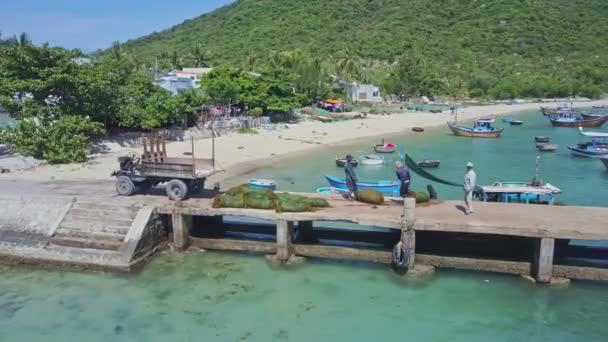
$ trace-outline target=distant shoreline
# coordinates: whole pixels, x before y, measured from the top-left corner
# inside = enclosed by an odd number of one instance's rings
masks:
[[[366,119],[327,123],[308,121],[292,125],[279,124],[277,130],[260,130],[258,134],[253,135],[234,133],[226,134],[215,139],[217,167],[227,170],[209,178],[208,184],[223,181],[230,178],[246,174],[256,169],[269,166],[281,160],[300,157],[316,151],[320,148],[328,148],[347,145],[372,139],[412,133],[411,128],[416,127],[431,129],[445,125],[447,121],[452,121],[453,117],[449,110],[441,113],[419,112],[396,113],[389,115],[369,115]],[[83,164],[53,165],[42,165],[34,169],[1,175],[5,179],[17,179],[21,177],[39,180],[63,180],[112,179],[110,175],[118,166],[116,159],[119,155],[124,155],[128,151],[142,152],[142,147],[137,147],[98,156]],[[526,103],[509,105],[503,104],[467,107],[458,109],[458,120],[463,122],[486,116],[504,117],[510,115],[517,115],[523,112],[538,110],[542,103]],[[190,142],[174,142],[167,144],[167,155],[181,155],[191,149]],[[211,139],[195,140],[195,150],[199,156],[208,156],[211,152]],[[596,105],[608,105],[608,100],[574,102],[574,107],[590,107]],[[562,103],[544,103],[550,107]]]

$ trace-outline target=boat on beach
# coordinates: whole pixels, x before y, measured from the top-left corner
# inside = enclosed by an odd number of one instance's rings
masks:
[[[608,121],[608,115],[592,119],[584,119],[576,114],[561,114],[557,115],[553,115],[548,117],[552,125],[558,127],[599,127]]]
[[[384,163],[384,158],[380,156],[372,155],[364,155],[359,158],[362,165],[380,165]]]
[[[462,126],[457,124],[454,122],[448,122],[447,124],[448,126],[456,136],[474,137],[485,138],[495,138],[499,137],[503,129],[497,129],[494,125],[495,120],[491,118],[483,118],[475,121],[475,123],[473,127]]]
[[[346,158],[340,158],[340,157],[335,159],[336,166],[340,167],[344,167],[346,163]],[[351,160],[351,164],[353,167],[357,167],[359,162],[355,159],[353,159]]]
[[[533,139],[535,139],[535,142],[540,143],[546,143],[550,142],[551,138],[547,136],[537,136]]]
[[[248,183],[251,189],[262,190],[276,190],[277,186],[276,182],[272,180],[268,179],[249,179]]]
[[[375,190],[387,195],[394,195],[399,193],[400,185],[398,182],[390,180],[380,180],[376,181],[358,181],[357,186],[359,190],[368,189]],[[335,177],[326,175],[325,177],[331,187],[342,190],[348,189],[346,182],[344,178]]]
[[[374,146],[374,151],[378,153],[392,153],[396,151],[396,145],[389,143],[385,144],[378,144]]]
[[[418,166],[426,168],[435,168],[439,167],[440,163],[440,160],[423,160],[416,163]]]
[[[553,152],[557,150],[558,149],[558,145],[557,144],[547,143],[536,143],[536,149],[541,152]]]
[[[566,147],[571,151],[574,156],[590,157],[608,157],[608,133],[600,132],[585,132],[582,128],[578,128],[581,135],[592,139],[589,141]]]

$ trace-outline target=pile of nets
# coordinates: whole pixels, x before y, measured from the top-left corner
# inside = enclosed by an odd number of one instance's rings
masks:
[[[217,195],[214,199],[213,204],[213,208],[247,208],[256,209],[275,210],[278,212],[305,212],[312,211],[316,208],[324,208],[329,207],[329,203],[325,199],[317,198],[309,198],[304,196],[285,193],[276,193],[270,190],[262,190],[250,189],[249,185],[243,184],[232,188],[222,195]]]
[[[384,203],[384,197],[382,193],[378,191],[371,189],[365,189],[357,192],[356,197],[357,197],[357,201],[365,203],[379,205]]]
[[[409,190],[407,194],[407,197],[416,199],[416,203],[425,203],[430,201],[430,197],[428,193],[424,192],[418,192],[413,190]]]

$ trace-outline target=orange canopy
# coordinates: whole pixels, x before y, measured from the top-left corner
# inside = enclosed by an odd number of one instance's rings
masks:
[[[341,104],[342,102],[342,100],[340,99],[329,99],[324,101],[325,103],[334,104]]]

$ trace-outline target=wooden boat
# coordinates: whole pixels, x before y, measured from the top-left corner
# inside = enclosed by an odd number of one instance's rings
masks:
[[[248,183],[251,189],[266,190],[276,190],[277,185],[273,180],[265,179],[249,179]]]
[[[374,146],[374,148],[375,152],[380,153],[392,153],[396,151],[396,145],[389,143],[385,144],[378,144]]]
[[[566,105],[562,106],[554,107],[542,107],[541,105],[540,109],[541,113],[545,116],[556,115],[560,113],[561,112],[568,111],[572,111],[572,109]]]
[[[545,143],[537,143],[536,145],[536,149],[541,152],[553,152],[557,150],[558,149],[558,145],[557,144]]]
[[[608,158],[602,158],[600,159],[603,164],[606,168],[608,171]]]
[[[589,157],[608,157],[608,133],[600,132],[586,132],[581,128],[579,128],[580,134],[586,137],[591,138],[591,141],[589,141],[568,147],[572,154],[576,156]]]
[[[447,122],[448,126],[456,136],[474,137],[485,138],[495,138],[499,137],[503,129],[498,129],[494,127],[495,120],[490,118],[485,118],[483,119],[478,119],[475,123],[473,127],[462,126],[457,124],[453,122]]]
[[[601,117],[593,119],[583,119],[577,115],[571,114],[561,114],[557,115],[549,116],[549,119],[552,125],[558,127],[599,127],[608,121],[608,115]]]
[[[519,120],[511,120],[510,125],[515,126],[513,125],[517,125],[518,126],[523,124],[523,121]]]
[[[597,109],[605,108],[607,106],[603,105],[595,105],[591,107]]]
[[[551,205],[554,201],[554,196],[561,193],[560,189],[548,183],[544,184],[541,183],[535,184],[523,182],[495,182],[488,186],[482,186],[480,195],[483,201],[488,202],[512,202],[529,204],[530,203],[545,203]]]
[[[423,160],[416,163],[418,166],[426,168],[435,168],[439,167],[440,163],[440,160]]]
[[[399,193],[400,185],[398,182],[390,180],[380,180],[376,181],[358,181],[357,186],[359,190],[367,189],[371,189],[376,190],[384,194],[389,195],[394,195]],[[331,187],[343,190],[347,189],[347,187],[345,179],[326,175],[325,177]]]
[[[551,138],[547,136],[537,136],[533,139],[535,139],[535,142],[540,143],[549,143]]]
[[[607,115],[603,113],[581,113],[581,116],[586,120],[591,120],[601,118]]]
[[[424,128],[420,127],[414,127],[413,126],[412,131],[417,132],[424,132]]]
[[[361,156],[360,159],[361,164],[366,165],[379,165],[384,163],[384,158],[380,156],[372,155],[363,155],[365,156]]]
[[[344,167],[346,163],[346,159],[344,158],[337,158],[336,157],[335,162],[338,167]],[[351,164],[353,167],[357,167],[359,162],[355,159],[353,159],[351,160]]]

